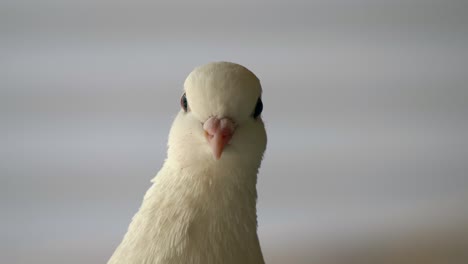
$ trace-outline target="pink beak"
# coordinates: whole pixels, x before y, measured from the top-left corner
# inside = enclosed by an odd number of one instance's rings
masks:
[[[222,153],[225,147],[231,139],[233,135],[235,128],[234,122],[227,118],[223,118],[211,117],[202,125],[205,131],[205,136],[212,150],[215,159],[220,159]]]

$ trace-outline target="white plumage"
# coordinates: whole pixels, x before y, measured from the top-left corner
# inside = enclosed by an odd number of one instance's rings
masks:
[[[227,264],[264,263],[257,234],[256,193],[257,174],[266,146],[266,132],[260,116],[262,105],[260,98],[262,90],[259,80],[252,72],[240,65],[227,62],[217,62],[198,67],[188,76],[184,84],[185,93],[181,103],[187,110],[182,109],[175,118],[169,135],[167,159],[144,197],[143,203],[133,219],[123,240],[109,260],[108,264],[178,264],[187,263],[200,264],[223,263]]]

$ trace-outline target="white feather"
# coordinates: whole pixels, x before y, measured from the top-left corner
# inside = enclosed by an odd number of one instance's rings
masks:
[[[196,68],[188,77],[184,85],[190,110],[186,113],[182,109],[173,122],[168,141],[168,156],[162,168],[153,180],[153,184],[147,192],[140,209],[134,217],[123,240],[109,260],[108,264],[133,263],[170,264],[192,263],[196,264],[227,263],[264,263],[257,234],[256,193],[257,174],[266,145],[266,134],[261,118],[254,119],[251,115],[257,100],[261,94],[261,86],[256,76],[245,68],[234,63],[218,62]],[[230,117],[237,125],[233,138],[219,160],[215,160],[205,139],[202,123],[211,116]]]

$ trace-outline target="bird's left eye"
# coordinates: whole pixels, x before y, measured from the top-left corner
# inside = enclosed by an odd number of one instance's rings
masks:
[[[253,117],[256,118],[260,115],[263,109],[263,104],[261,98],[258,98],[256,105],[254,110]]]
[[[184,93],[181,98],[180,102],[181,106],[186,113],[188,110],[188,104],[186,96],[186,94]]]

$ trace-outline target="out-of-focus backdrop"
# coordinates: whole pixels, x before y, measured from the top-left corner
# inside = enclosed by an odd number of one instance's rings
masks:
[[[259,199],[258,203],[259,235],[267,263],[468,263],[468,45],[468,6],[466,1],[439,0],[350,1],[340,0],[288,1],[179,1],[41,0],[1,0],[0,8],[0,263],[105,263],[122,238],[150,183],[165,158],[167,135],[173,118],[177,112],[184,79],[195,66],[212,61],[226,60],[243,64],[258,75],[264,88],[264,116],[270,139],[258,182]]]

